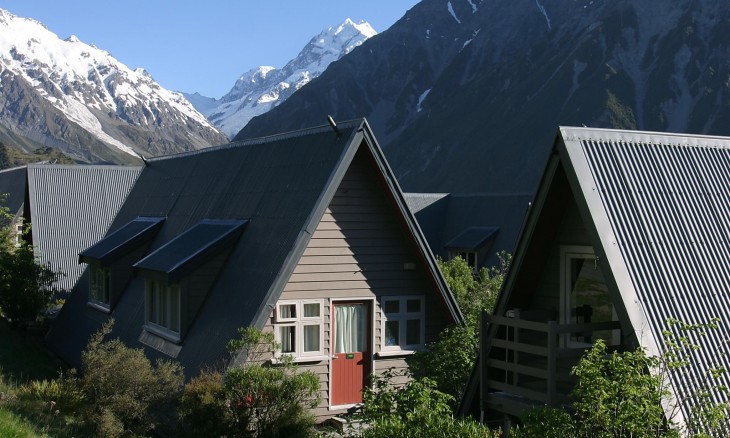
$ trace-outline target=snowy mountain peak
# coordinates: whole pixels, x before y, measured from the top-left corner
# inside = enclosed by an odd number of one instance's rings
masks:
[[[333,62],[347,54],[377,33],[368,22],[355,23],[348,18],[338,26],[328,28],[310,40],[297,56],[280,69],[268,66],[256,67],[241,75],[229,92],[218,100],[194,94],[185,94],[186,98],[218,128],[231,138],[246,125],[250,119],[269,110],[282,102],[304,85],[321,74]]]
[[[131,130],[120,127],[127,124],[137,128],[163,130],[183,120],[188,120],[200,129],[200,133],[217,143],[222,138],[203,116],[179,95],[163,88],[143,69],[132,70],[111,56],[108,52],[98,49],[71,36],[64,41],[36,20],[17,17],[6,11],[0,9],[0,73],[19,90],[23,89],[38,96],[46,111],[60,112],[68,120],[100,142],[127,154],[138,155],[134,147],[140,138],[129,138]],[[30,121],[18,121],[12,113],[0,113],[0,121],[14,127],[19,133],[36,137],[50,134],[37,132],[40,127],[32,125]],[[138,150],[147,154],[147,142],[155,136],[151,134]],[[199,138],[193,142],[197,148],[211,144]],[[80,145],[65,145],[66,149],[84,148]],[[5,88],[0,100],[9,98]],[[52,136],[51,143],[65,143]],[[10,87],[9,83],[0,88]]]

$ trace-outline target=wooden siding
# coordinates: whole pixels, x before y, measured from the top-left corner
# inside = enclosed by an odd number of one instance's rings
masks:
[[[548,305],[559,310],[560,304],[560,252],[561,246],[591,246],[590,240],[587,229],[581,218],[576,204],[571,197],[571,202],[568,204],[556,233],[553,243],[547,251],[549,255],[546,259],[545,266],[534,294],[533,302],[538,303],[542,303],[541,306]]]
[[[407,366],[403,357],[379,357],[382,319],[380,296],[425,296],[426,342],[434,340],[446,324],[443,307],[437,299],[438,291],[429,280],[414,244],[407,237],[405,225],[400,217],[367,157],[361,150],[355,158],[318,225],[309,243],[280,296],[280,300],[324,299],[324,357],[330,357],[331,300],[371,299],[373,303],[371,319],[374,348],[373,373],[380,373],[391,367],[401,371]],[[341,412],[329,410],[329,398],[330,360],[298,364],[302,370],[311,370],[320,376],[322,403],[313,413],[321,420]],[[264,330],[273,330],[273,311]],[[407,268],[407,264],[415,264],[415,269]]]

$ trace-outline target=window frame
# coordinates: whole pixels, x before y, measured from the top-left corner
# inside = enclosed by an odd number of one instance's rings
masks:
[[[578,259],[593,261],[599,268],[598,258],[592,246],[588,245],[561,245],[560,251],[560,324],[571,324],[572,310],[573,305],[572,298],[572,273],[573,260]],[[561,345],[568,348],[584,348],[589,347],[593,343],[582,342],[571,339],[571,333],[565,333],[560,339]],[[620,330],[612,330],[612,345],[620,345]],[[615,305],[612,304],[612,319],[618,320]],[[608,286],[605,282],[605,272],[601,271],[605,285]]]
[[[381,296],[381,352],[413,352],[421,350],[425,347],[425,295],[406,295],[404,296]],[[399,334],[398,345],[386,345],[386,324],[390,321],[399,321]],[[417,319],[421,322],[419,327],[420,335],[419,343],[415,344],[407,344],[407,338],[408,334],[407,329],[407,321]],[[416,300],[420,301],[420,308],[419,312],[407,312],[407,305],[409,300]],[[399,302],[399,312],[386,312],[386,302],[396,301]]]
[[[450,259],[454,259],[457,257],[461,257],[467,264],[471,268],[474,273],[478,272],[478,265],[479,259],[477,251],[471,250],[451,250],[449,253]],[[470,263],[470,258],[473,258],[473,263],[474,264]]]
[[[90,266],[89,289],[89,302],[92,306],[104,311],[109,311],[111,308],[112,293],[111,272],[111,267]],[[99,283],[99,276],[106,277]],[[101,284],[102,293],[98,293],[99,287]]]
[[[283,300],[276,303],[273,322],[275,342],[277,343],[278,347],[275,353],[275,359],[287,354],[296,360],[316,359],[324,357],[324,299],[301,299],[299,300]],[[314,351],[304,351],[304,326],[318,325],[319,349]],[[281,327],[294,327],[295,344],[293,352],[282,352],[281,348],[282,342],[280,331]],[[305,316],[304,307],[308,304],[316,304],[319,309],[319,316]],[[295,309],[295,317],[281,317],[281,306],[289,306],[293,305]]]
[[[148,279],[145,282],[145,324],[144,328],[148,331],[174,342],[180,342],[182,330],[182,291],[179,283],[175,283],[168,285],[158,281]],[[165,293],[165,302],[161,304],[166,307],[165,311],[167,319],[171,317],[176,313],[177,319],[177,327],[170,327],[163,325],[163,321],[155,320],[151,318],[154,308],[153,293]],[[177,293],[178,296],[176,301],[170,299],[171,293]]]

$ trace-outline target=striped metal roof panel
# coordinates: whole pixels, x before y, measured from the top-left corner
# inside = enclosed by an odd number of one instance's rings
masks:
[[[53,270],[63,273],[56,286],[66,290],[71,290],[82,273],[85,266],[78,263],[78,254],[94,244],[104,236],[140,173],[142,167],[87,165],[28,165],[28,180],[33,241],[40,263],[49,264]]]
[[[706,381],[705,376],[710,366],[721,365],[730,370],[730,325],[726,318],[730,313],[730,138],[571,128],[561,128],[563,143],[620,292],[633,327],[643,346],[653,353],[663,350],[663,331],[668,328],[667,322],[670,317],[691,324],[708,322],[716,316],[722,319],[719,330],[711,330],[707,336],[692,339],[702,347],[695,352],[695,367],[674,377],[673,384],[680,399]],[[730,376],[726,372],[720,378],[723,385],[730,388]],[[720,394],[713,394],[717,402],[724,397]]]

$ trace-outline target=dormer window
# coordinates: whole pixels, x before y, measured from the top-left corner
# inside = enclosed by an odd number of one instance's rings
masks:
[[[89,286],[90,284],[89,297],[92,303],[102,307],[107,310],[109,310],[111,302],[111,269],[108,267],[91,267]]]
[[[145,293],[146,297],[145,316],[145,322],[149,329],[173,341],[180,341],[181,317],[181,294],[179,284],[167,285],[157,281],[149,280],[146,283]]]

